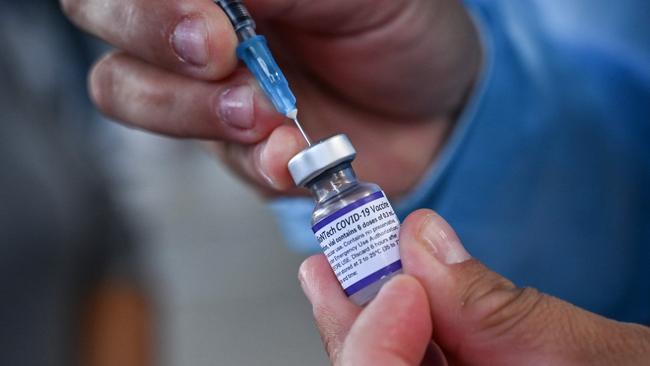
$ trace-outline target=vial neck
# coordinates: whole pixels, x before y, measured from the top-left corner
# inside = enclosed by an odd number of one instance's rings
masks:
[[[351,163],[344,163],[323,173],[311,182],[308,186],[317,202],[322,202],[337,195],[342,192],[357,184],[358,182],[356,175],[350,164]]]

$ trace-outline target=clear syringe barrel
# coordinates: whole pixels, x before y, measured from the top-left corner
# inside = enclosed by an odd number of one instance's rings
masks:
[[[278,112],[287,116],[293,116],[297,113],[296,98],[289,87],[288,82],[271,53],[265,37],[255,34],[255,23],[241,0],[214,0],[223,10],[233,25],[240,43],[237,49],[237,57],[243,61],[254,76]]]

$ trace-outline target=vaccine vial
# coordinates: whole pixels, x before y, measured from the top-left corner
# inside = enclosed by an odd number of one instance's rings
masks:
[[[382,285],[395,275],[402,272],[402,266],[399,255],[399,221],[386,196],[378,185],[359,181],[351,165],[357,153],[346,135],[339,134],[313,145],[292,158],[289,163],[289,170],[296,184],[310,189],[316,204],[312,216],[311,224],[314,234],[347,296],[356,304],[363,305],[370,301],[378,292]]]

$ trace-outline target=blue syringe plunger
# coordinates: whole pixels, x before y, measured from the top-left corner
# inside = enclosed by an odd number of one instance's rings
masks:
[[[265,37],[258,35],[252,37],[242,41],[237,48],[237,55],[247,66],[250,71],[258,81],[260,85],[278,112],[293,119],[297,113],[296,98],[289,87],[287,80],[274,59],[268,47]]]

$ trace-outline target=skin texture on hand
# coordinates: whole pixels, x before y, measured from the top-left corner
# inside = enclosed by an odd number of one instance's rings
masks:
[[[324,256],[314,256],[304,261],[299,275],[304,291],[313,305],[316,321],[332,363],[339,365],[644,365],[650,358],[650,327],[613,321],[589,312],[553,297],[528,288],[520,288],[471,258],[450,226],[439,216],[427,209],[414,213],[405,220],[400,233],[400,251],[405,274],[388,282],[368,306],[362,309],[351,303],[341,289]],[[434,345],[438,345],[444,354],[439,353]]]
[[[341,132],[348,133],[359,152],[358,173],[364,179],[376,182],[394,197],[408,192],[432,162],[453,126],[454,117],[461,108],[478,72],[481,55],[477,34],[466,11],[459,0],[342,0],[320,1],[278,0],[250,0],[245,2],[257,21],[259,32],[267,37],[297,96],[301,121],[315,140]],[[228,20],[218,7],[209,0],[164,1],[148,0],[61,0],[64,12],[78,26],[112,44],[118,49],[101,59],[90,72],[89,85],[93,101],[105,114],[130,126],[172,136],[218,141],[220,156],[243,177],[267,192],[285,192],[293,186],[286,167],[288,160],[305,146],[298,133],[284,131],[269,139],[287,119],[277,114],[248,72],[235,59],[236,37]],[[280,156],[282,160],[261,158],[262,151]],[[397,170],[403,174],[385,174]]]

